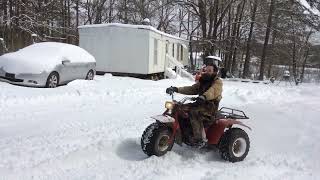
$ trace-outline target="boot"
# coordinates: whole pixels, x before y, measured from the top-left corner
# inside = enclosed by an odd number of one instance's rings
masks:
[[[195,147],[200,149],[201,148],[205,147],[207,145],[207,141],[206,141],[201,138],[200,139],[198,138],[192,138],[191,141],[192,145]]]

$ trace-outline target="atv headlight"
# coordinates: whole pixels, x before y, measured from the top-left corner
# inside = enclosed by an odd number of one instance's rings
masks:
[[[172,110],[174,106],[174,103],[172,102],[166,102],[165,104],[165,108],[169,109],[167,110]]]

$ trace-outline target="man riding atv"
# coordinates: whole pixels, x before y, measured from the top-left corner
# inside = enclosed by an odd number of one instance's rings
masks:
[[[166,94],[171,94],[175,92],[187,95],[199,95],[196,102],[188,105],[189,107],[190,122],[192,127],[193,133],[193,143],[201,147],[206,144],[206,138],[202,134],[204,129],[203,125],[203,121],[213,121],[214,118],[212,118],[218,110],[220,99],[221,101],[222,88],[223,84],[221,79],[217,75],[218,71],[218,67],[214,64],[208,64],[205,69],[206,70],[197,83],[191,86],[179,87],[170,87],[166,89]]]

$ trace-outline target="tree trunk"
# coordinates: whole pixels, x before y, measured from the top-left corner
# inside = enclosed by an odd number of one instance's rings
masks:
[[[231,66],[231,70],[232,74],[236,74],[235,73],[237,66],[236,60],[237,50],[236,40],[238,39],[239,33],[238,26],[240,29],[240,24],[239,20],[242,13],[243,12],[244,4],[245,1],[241,1],[238,5],[237,7],[236,16],[235,20],[233,24],[233,28],[232,39],[231,44],[232,58],[230,58]]]
[[[206,6],[204,1],[203,0],[199,0],[198,2],[199,12],[201,27],[202,31],[202,35],[203,39],[206,39],[207,35],[207,23]]]
[[[190,57],[191,69],[194,70],[193,55],[192,40],[192,36],[189,36],[189,49]]]
[[[217,38],[218,29],[223,22],[223,20],[227,13],[230,12],[231,5],[233,4],[234,0],[230,0],[225,7],[221,6],[222,10],[221,9],[220,17],[215,20],[213,21],[215,21],[214,26],[212,37],[213,41],[214,42]],[[216,4],[217,9],[215,10],[218,15],[219,8],[218,10],[219,5],[219,1],[217,1]],[[223,2],[225,2],[224,0]]]
[[[300,77],[300,82],[303,82],[304,78],[305,68],[306,64],[309,54],[310,49],[309,40],[312,33],[313,33],[311,29],[307,36],[306,41],[306,48],[307,48],[305,52],[304,60],[302,66],[302,71]]]
[[[180,21],[179,26],[179,31],[178,35],[180,38],[182,33],[183,19],[183,13],[181,7],[179,10],[179,17]]]
[[[10,39],[9,37],[10,41],[10,46],[8,47],[12,50],[15,50],[14,43],[14,34],[15,34],[14,30],[15,28],[13,23],[12,22],[11,20],[10,22],[9,28],[10,30]],[[9,1],[9,18],[10,18],[14,16],[13,9],[13,2],[11,1]]]
[[[292,71],[295,83],[296,81],[296,76],[297,78],[296,72],[296,68],[297,64],[296,59],[296,48],[297,50],[296,45],[296,39],[294,34],[293,37],[294,35],[293,39],[293,43],[292,56]]]
[[[210,33],[210,35],[212,39],[213,43],[215,43],[217,39],[217,32],[218,28],[220,25],[221,24],[217,24],[218,20],[219,6],[219,0],[214,0],[214,12],[213,25],[212,36]],[[215,54],[215,49],[216,51],[215,47],[212,47],[211,52],[213,54]],[[220,53],[220,47],[219,49],[219,55]],[[220,32],[220,36],[221,37],[221,34]],[[220,40],[222,39],[220,38]]]
[[[3,16],[3,21],[1,25],[1,26],[3,29],[1,30],[2,34],[1,35],[4,39],[6,42],[7,38],[7,31],[6,33],[7,27],[7,20],[8,16],[7,11],[7,0],[3,0],[2,7],[1,6],[2,13],[1,13]]]
[[[259,80],[263,80],[264,78],[265,61],[267,52],[267,48],[270,34],[272,25],[272,17],[275,7],[274,5],[275,1],[276,0],[271,0],[271,2],[269,12],[267,26],[265,38],[262,54],[261,59],[260,67],[260,71]]]
[[[248,37],[246,51],[246,55],[244,65],[243,73],[242,78],[248,78],[249,76],[250,59],[251,42],[252,41],[253,31],[255,20],[256,12],[257,10],[258,0],[255,0],[253,6],[253,8],[251,16],[251,20],[250,31]]]
[[[66,30],[67,28],[66,37],[67,38],[66,41],[68,43],[73,43],[73,42],[71,37],[73,36],[69,36],[73,34],[73,31],[71,29],[71,17],[72,19],[71,14],[71,4],[70,0],[67,0],[67,26]]]
[[[109,14],[108,15],[109,17],[108,20],[109,18],[108,22],[111,23],[112,22],[113,10],[113,6],[114,0],[110,0],[109,9]]]
[[[125,11],[124,14],[125,12],[124,19],[124,24],[128,24],[128,11],[127,2],[128,4],[127,0],[124,0]]]
[[[268,78],[272,77],[271,76],[271,72],[273,63],[273,56],[271,56],[269,60],[268,69]],[[272,52],[274,50],[274,46],[276,37],[276,33],[277,35],[276,31],[273,31],[272,39],[271,46]]]
[[[309,55],[310,46],[308,46],[306,51],[305,54],[304,60],[302,66],[302,71],[300,77],[300,82],[303,82],[304,80],[304,76],[306,63]]]
[[[243,0],[242,5],[241,11],[240,13],[239,20],[238,18],[239,23],[237,23],[237,31],[235,40],[236,40],[233,52],[232,67],[232,72],[235,73],[237,66],[236,56],[237,54],[238,46],[240,46],[240,34],[241,22],[243,15],[245,5],[246,1],[247,0]],[[240,62],[242,62],[243,56],[244,58],[244,53],[242,53],[241,60]],[[241,77],[240,74],[240,68],[239,71],[239,78]]]
[[[230,46],[231,46],[229,41],[228,42],[227,40],[226,47],[227,47],[225,55],[225,68],[229,73],[230,71],[230,65],[229,58],[231,55],[231,50]],[[227,36],[228,41],[230,38],[231,34],[230,36],[231,32],[231,18],[232,14],[231,9],[232,11],[231,5],[229,8],[228,19],[228,23],[227,21],[228,25]]]
[[[76,0],[75,3],[76,18],[76,25],[77,31],[78,33],[79,19],[79,0]]]
[[[188,12],[187,21],[187,33],[189,34],[187,34],[189,41],[189,55],[191,56],[189,56],[191,68],[191,70],[194,70],[193,53],[192,42],[192,35],[190,31],[190,23],[194,24],[192,23],[194,22],[190,22],[192,21],[191,19],[190,12]],[[162,10],[162,16],[163,14],[163,8]]]
[[[92,23],[91,10],[90,12],[91,8],[90,5],[91,7],[91,1],[87,0],[86,2],[87,10],[87,16],[89,24],[93,24]]]

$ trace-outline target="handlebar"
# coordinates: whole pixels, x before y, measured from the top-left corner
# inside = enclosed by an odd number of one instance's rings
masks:
[[[189,101],[194,101],[197,99],[194,97],[186,97],[184,98],[178,102],[182,104],[184,104],[186,101],[191,100]]]
[[[192,101],[196,101],[196,97],[185,97],[179,101],[174,100],[174,93],[171,94],[172,100],[173,102],[177,102],[183,104],[187,101],[189,100]]]

